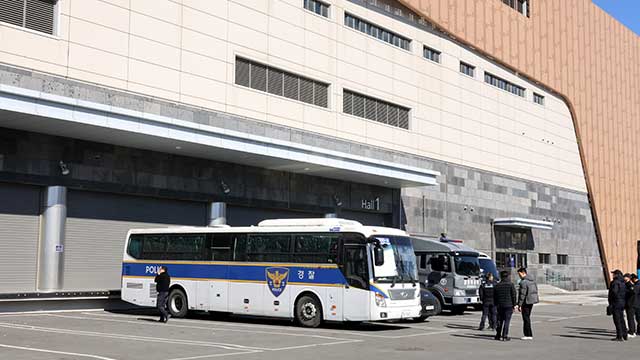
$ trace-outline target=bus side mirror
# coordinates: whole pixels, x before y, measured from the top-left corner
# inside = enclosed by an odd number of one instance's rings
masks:
[[[384,263],[384,251],[382,247],[378,245],[377,244],[374,248],[374,262],[375,266],[382,266]]]

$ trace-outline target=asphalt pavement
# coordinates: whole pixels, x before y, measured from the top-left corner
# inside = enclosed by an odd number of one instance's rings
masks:
[[[217,318],[206,314],[196,314],[186,319],[172,319],[166,324],[156,322],[157,317],[146,311],[119,313],[96,310],[32,313],[12,313],[0,315],[0,359],[15,360],[65,359],[136,360],[186,360],[224,358],[247,360],[324,359],[374,360],[381,359],[476,359],[481,360],[518,359],[613,359],[634,358],[640,351],[640,337],[624,343],[612,342],[613,328],[611,318],[606,316],[604,305],[540,304],[533,307],[534,341],[519,340],[522,335],[522,322],[519,314],[515,312],[511,330],[512,342],[494,341],[492,332],[476,330],[481,315],[477,312],[469,312],[460,316],[445,314],[431,318],[422,323],[364,323],[359,325],[327,324],[317,329],[300,328],[286,320],[234,317]]]

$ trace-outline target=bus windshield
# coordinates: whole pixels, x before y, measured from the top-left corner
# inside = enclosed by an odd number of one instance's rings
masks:
[[[376,282],[384,283],[407,282],[415,283],[417,275],[416,259],[411,241],[408,237],[396,236],[375,236],[374,238],[379,241],[383,249],[384,259],[384,264],[380,266],[374,266],[374,278]]]
[[[469,276],[480,276],[480,268],[479,261],[477,256],[467,255],[455,255],[454,258],[455,267],[455,271],[458,275]]]

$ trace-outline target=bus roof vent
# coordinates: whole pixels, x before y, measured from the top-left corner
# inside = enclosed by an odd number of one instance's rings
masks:
[[[337,227],[344,227],[342,226],[354,227],[363,226],[362,224],[356,221],[336,218],[300,218],[296,219],[276,219],[264,220],[259,223],[258,226],[263,227],[303,227],[308,226]]]

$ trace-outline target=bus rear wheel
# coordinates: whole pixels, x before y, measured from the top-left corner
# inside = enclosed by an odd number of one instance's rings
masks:
[[[322,322],[322,311],[320,302],[314,296],[304,295],[297,300],[295,307],[295,316],[296,322],[300,325],[304,327],[309,327],[314,328],[319,326]]]
[[[168,303],[169,311],[172,317],[178,318],[182,318],[186,316],[188,311],[188,306],[187,297],[185,293],[180,289],[173,289],[169,295]]]

